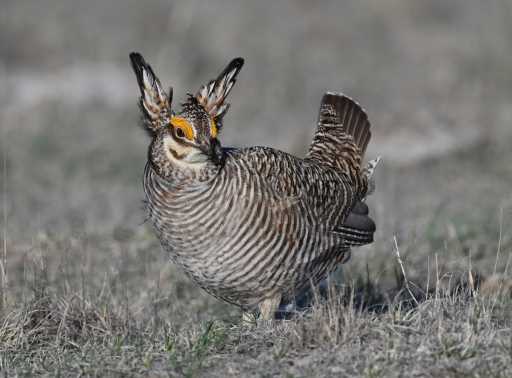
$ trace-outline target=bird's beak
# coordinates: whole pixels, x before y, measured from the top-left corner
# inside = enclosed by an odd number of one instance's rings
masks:
[[[202,151],[207,155],[208,155],[213,162],[218,165],[221,164],[224,158],[224,153],[221,145],[217,138],[211,138],[210,141],[209,145]]]
[[[211,151],[210,155],[213,161],[217,164],[221,164],[223,160],[224,156],[224,153],[221,145],[217,138],[212,138],[210,146],[210,151]]]

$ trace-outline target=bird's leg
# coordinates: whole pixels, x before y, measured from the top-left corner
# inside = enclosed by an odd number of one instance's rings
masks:
[[[260,314],[260,318],[265,321],[272,320],[274,319],[275,313],[279,306],[281,301],[281,294],[277,294],[272,297],[268,298],[264,300],[259,304]]]
[[[244,311],[242,314],[242,323],[246,325],[256,325],[257,316],[256,316],[254,312],[248,311]]]

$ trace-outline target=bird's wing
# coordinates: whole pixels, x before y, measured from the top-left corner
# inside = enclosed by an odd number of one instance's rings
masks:
[[[306,209],[311,224],[321,224],[326,226],[344,246],[358,246],[372,243],[376,228],[375,224],[369,215],[368,205],[361,201],[354,202],[355,197],[354,188],[347,182],[341,179],[331,168],[319,168],[306,170],[302,175],[296,176],[284,172],[276,177],[288,177],[288,180],[278,179],[275,183],[275,189],[276,197],[275,202],[281,211],[287,210],[296,211],[298,215]],[[314,179],[315,175],[319,178]]]

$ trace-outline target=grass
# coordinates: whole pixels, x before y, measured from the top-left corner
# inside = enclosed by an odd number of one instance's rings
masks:
[[[271,324],[248,325],[240,322],[239,314],[218,312],[216,316],[203,317],[186,303],[174,304],[172,298],[159,296],[157,287],[143,306],[133,306],[129,297],[115,293],[113,286],[96,293],[94,284],[86,284],[76,290],[66,278],[58,289],[47,281],[47,273],[39,266],[30,268],[28,283],[33,286],[22,302],[3,314],[0,332],[0,362],[3,371],[20,376],[43,375],[128,376],[327,376],[331,375],[376,377],[385,376],[510,376],[512,372],[512,336],[510,315],[512,308],[510,293],[479,294],[478,288],[460,285],[447,291],[439,282],[415,304],[404,289],[395,293],[393,299],[382,308],[372,310],[359,299],[358,287],[333,289],[327,299],[318,300],[311,310],[288,321],[276,321]],[[180,313],[180,305],[190,313]],[[85,277],[77,277],[76,281],[84,281]]]

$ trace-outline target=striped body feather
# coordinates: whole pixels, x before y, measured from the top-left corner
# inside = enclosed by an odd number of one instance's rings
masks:
[[[359,194],[359,178],[308,159],[300,159],[286,153],[262,147],[243,149],[225,149],[225,163],[219,170],[204,173],[201,179],[194,178],[164,179],[157,174],[150,163],[146,165],[144,184],[149,213],[162,244],[170,254],[173,261],[181,265],[190,276],[214,296],[245,308],[251,308],[266,298],[282,292],[284,300],[289,299],[301,289],[324,278],[338,264],[347,258],[349,248],[342,235],[336,229],[342,226]]]

